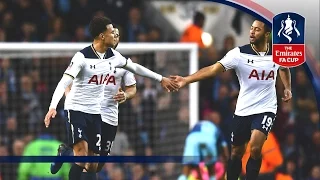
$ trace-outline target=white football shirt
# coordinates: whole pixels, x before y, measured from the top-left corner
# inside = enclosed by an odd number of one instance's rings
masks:
[[[275,85],[276,83],[277,73],[279,66],[272,61],[272,50],[270,49],[265,53],[260,53],[255,50],[250,44],[244,46],[235,48],[229,51],[219,62],[224,66],[225,70],[234,69],[238,78],[240,86],[240,90],[237,101],[235,112],[234,114],[240,116],[246,116],[261,113],[268,112],[272,112],[276,114],[277,110],[277,98]]]
[[[126,65],[127,61],[119,52],[117,52],[110,48],[109,47],[105,53],[98,53],[92,45],[87,47],[76,53],[72,59],[70,64],[64,74],[70,75],[74,78],[72,87],[70,92],[66,98],[65,103],[65,109],[68,110],[80,111],[85,113],[94,114],[100,114],[101,104],[103,97],[103,93],[106,82],[108,82],[108,78],[113,71],[114,71],[116,67],[122,67]]]
[[[136,84],[136,80],[135,79],[134,74],[127,70],[121,68],[117,68],[112,72],[110,73],[108,79],[105,84],[107,84],[106,85],[104,89],[104,95],[103,100],[101,104],[101,113],[102,121],[111,125],[116,126],[118,125],[118,102],[113,99],[113,96],[117,94],[118,90],[121,86],[122,79],[125,86],[130,86]]]

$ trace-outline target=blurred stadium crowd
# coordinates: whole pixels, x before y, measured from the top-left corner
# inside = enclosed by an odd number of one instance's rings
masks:
[[[0,42],[90,42],[87,25],[93,15],[108,15],[120,29],[121,42],[163,42],[161,28],[152,24],[144,24],[142,10],[143,3],[138,1],[121,1],[105,0],[109,4],[102,9],[97,0],[11,0],[0,0]],[[41,134],[49,132],[44,130],[43,119],[53,92],[65,69],[69,63],[70,58],[34,58],[32,59],[0,59],[0,156],[13,155],[23,155],[26,147],[39,138]],[[272,131],[263,150],[263,159],[261,171],[261,178],[282,180],[291,179],[298,180],[302,179],[315,180],[320,178],[320,127],[319,114],[312,86],[307,75],[302,67],[292,69],[293,100],[288,103],[281,102],[281,98],[283,87],[278,78],[277,87],[279,98],[278,114]],[[119,128],[112,151],[114,155],[182,155],[184,140],[188,132],[189,124],[188,108],[189,99],[188,88],[182,89],[177,93],[168,94],[163,92],[155,83],[150,80],[136,76],[138,93],[135,98],[120,106]],[[228,71],[215,78],[200,82],[199,104],[200,114],[200,119],[213,119],[222,130],[228,142],[230,134],[228,127],[234,111],[239,87],[234,71]],[[136,180],[159,179],[167,180],[176,179],[180,172],[180,165],[175,163],[153,164],[140,164],[128,163],[124,164],[108,163],[99,175],[99,179],[111,180],[132,179]],[[140,63],[149,68],[165,75],[175,74],[184,75],[188,74],[187,64],[182,63],[178,66],[170,66],[161,61],[165,58],[173,57],[165,62],[178,59],[188,61],[188,56],[169,56],[162,54],[149,53],[141,55],[129,55],[133,60]],[[216,49],[214,44],[209,47],[205,47],[200,43],[199,60],[200,68],[214,63],[225,55],[228,51],[236,46],[235,38],[231,35],[225,37],[223,49]],[[62,142],[66,141],[66,134],[64,126],[65,120],[63,109],[63,103],[60,103],[60,115],[55,119],[49,131],[58,140]],[[18,164],[6,164],[0,163],[0,180],[12,180],[24,178]],[[56,149],[48,154],[55,155]],[[176,37],[175,41],[179,41],[181,37]]]

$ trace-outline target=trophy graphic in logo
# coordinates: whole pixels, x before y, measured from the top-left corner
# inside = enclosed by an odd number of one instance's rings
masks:
[[[273,61],[281,66],[288,67],[293,67],[301,65],[305,62],[305,22],[305,18],[297,13],[288,12],[286,13],[281,13],[276,15],[273,19],[273,26],[272,35],[273,45],[272,47]]]
[[[283,19],[281,22],[281,28],[278,33],[279,38],[281,34],[286,37],[289,41],[289,44],[292,40],[292,37],[290,37],[292,33],[292,32],[294,29],[297,35],[297,37],[300,36],[300,32],[299,31],[296,27],[296,22],[295,20],[291,20],[290,15],[288,15],[288,18],[284,21]],[[284,25],[285,22],[285,27]]]

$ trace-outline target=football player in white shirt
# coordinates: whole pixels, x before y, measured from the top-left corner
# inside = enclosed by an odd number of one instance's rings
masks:
[[[101,109],[102,122],[101,129],[101,144],[102,150],[100,155],[105,156],[109,155],[116,135],[118,124],[118,105],[125,102],[125,101],[134,97],[137,91],[136,86],[136,81],[133,73],[127,70],[120,68],[116,68],[114,72],[111,73],[106,84],[104,91],[104,98],[102,102]],[[68,146],[64,144],[61,144],[58,149],[58,156],[68,156],[73,155],[72,149]],[[63,163],[52,163],[51,168],[51,173],[56,174],[60,169]],[[119,29],[114,28],[115,38],[115,43],[114,50],[117,47],[120,39]],[[81,177],[83,179],[90,179],[90,176],[95,175],[95,173],[83,173]],[[65,92],[65,97],[70,92],[72,85],[70,85]],[[99,163],[98,172],[103,168],[104,163]],[[122,81],[125,87],[125,91],[122,91],[121,86]],[[67,122],[68,130],[70,130],[70,124]]]
[[[241,160],[246,148],[247,143],[250,142],[251,146],[249,159],[246,166],[246,180],[253,180],[257,179],[261,165],[261,150],[275,119],[277,110],[277,98],[275,85],[277,76],[278,68],[280,77],[284,86],[284,96],[283,101],[287,102],[292,98],[291,87],[291,75],[289,69],[280,67],[272,61],[272,51],[268,41],[270,37],[271,29],[264,23],[256,19],[252,25],[250,31],[250,44],[235,48],[229,51],[224,58],[212,65],[201,69],[197,72],[186,77],[176,76],[170,76],[182,87],[194,82],[213,77],[221,73],[230,69],[234,69],[238,78],[240,86],[240,91],[238,96],[236,108],[231,126],[231,143],[232,141],[231,157],[228,162],[227,175],[227,180],[237,180],[241,172],[242,167]]]
[[[71,126],[71,130],[70,135],[72,138],[74,156],[78,156],[99,155],[101,150],[101,117],[100,113],[101,109],[101,102],[105,85],[108,81],[110,74],[117,68],[124,68],[136,74],[159,81],[164,89],[168,91],[177,89],[177,84],[168,79],[158,74],[153,72],[148,69],[125,58],[118,52],[109,47],[114,47],[115,40],[114,37],[114,29],[110,19],[103,17],[94,17],[90,23],[89,27],[91,35],[94,39],[92,45],[87,47],[76,53],[72,59],[70,64],[57,86],[52,98],[48,112],[45,117],[44,122],[46,127],[49,127],[51,119],[55,117],[56,113],[56,108],[66,89],[73,82],[71,90],[65,101],[65,108],[68,112],[68,119]],[[88,163],[80,162],[72,165],[69,174],[69,180],[80,180],[83,169],[85,169],[89,172],[97,172],[98,163]]]

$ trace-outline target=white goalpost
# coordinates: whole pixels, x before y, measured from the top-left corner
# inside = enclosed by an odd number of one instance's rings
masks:
[[[72,57],[75,52],[91,44],[89,43],[23,43],[0,43],[0,59],[7,58],[30,58],[35,57],[39,58],[44,57],[56,57],[65,56]],[[188,71],[190,75],[198,70],[198,45],[191,43],[120,43],[116,50],[122,53],[143,53],[163,51],[168,52],[187,52],[189,67]],[[193,127],[197,123],[199,119],[198,114],[199,103],[198,90],[198,83],[193,83],[189,85],[189,128]]]

